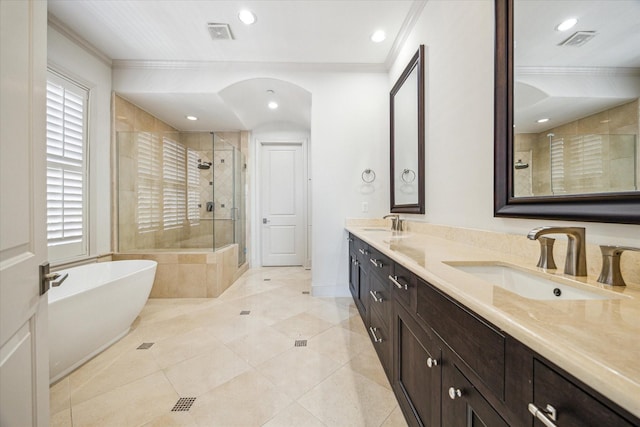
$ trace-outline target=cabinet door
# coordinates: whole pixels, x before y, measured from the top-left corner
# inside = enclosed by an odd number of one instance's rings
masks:
[[[540,418],[545,418],[551,419],[553,423],[563,427],[587,427],[591,426],[624,427],[632,427],[633,423],[626,420],[604,404],[541,362],[534,360],[534,398],[533,407],[529,404],[530,412],[535,413],[537,409],[548,413],[540,415]],[[555,412],[555,416],[549,415],[547,405],[550,405]],[[535,426],[543,426],[544,424],[536,418]]]
[[[408,424],[412,426],[440,426],[441,370],[441,351],[439,347],[425,331],[409,314],[406,310],[401,307],[399,302],[395,303],[395,310],[394,360],[395,362],[393,387]]]
[[[442,407],[442,425],[449,427],[507,427],[508,425],[500,416],[496,410],[489,404],[473,385],[458,369],[454,363],[448,363],[443,368]]]
[[[370,321],[368,325],[369,334],[381,363],[391,384],[392,382],[392,338],[390,332],[390,328],[383,321],[378,310],[370,307],[369,312]]]
[[[359,297],[359,264],[356,257],[352,253],[349,256],[349,287],[353,298],[357,300]]]

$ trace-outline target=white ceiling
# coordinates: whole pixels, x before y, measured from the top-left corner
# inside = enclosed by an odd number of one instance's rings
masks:
[[[218,1],[166,0],[162,1],[140,0],[48,0],[48,6],[53,22],[68,32],[77,35],[109,59],[118,61],[118,67],[126,67],[128,61],[169,61],[307,64],[334,64],[343,68],[369,65],[381,70],[388,69],[401,43],[424,6],[425,0],[298,0],[280,1],[262,0]],[[221,130],[252,129],[268,123],[284,122],[308,129],[310,125],[311,95],[295,85],[271,79],[253,79],[238,83],[217,93],[138,93],[133,91],[120,94],[180,130]],[[207,29],[207,23],[227,23],[235,40],[213,41]],[[257,22],[248,27],[238,20],[239,9],[250,9],[257,17]],[[274,90],[279,106],[276,111],[267,109],[267,89]],[[371,43],[370,34],[379,29],[386,31],[387,39],[381,43]],[[189,122],[184,119],[185,113],[199,116],[198,122]]]
[[[596,113],[640,97],[640,0],[594,0],[586,1],[564,0],[538,0],[534,1],[515,1],[514,13],[515,96],[514,103],[516,132],[540,132],[591,114]],[[597,31],[596,37],[580,47],[560,46],[558,45],[577,31]],[[573,17],[578,19],[577,25],[566,32],[556,31],[556,26],[566,19]],[[535,120],[546,117],[550,119],[549,123],[539,124]]]

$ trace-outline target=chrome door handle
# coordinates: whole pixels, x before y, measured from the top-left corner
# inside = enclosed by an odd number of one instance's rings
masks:
[[[438,366],[438,362],[437,359],[436,359],[429,357],[426,362],[428,367],[431,368]]]
[[[408,290],[408,285],[406,284],[401,284],[398,280],[398,276],[394,276],[390,275],[388,277],[397,288],[400,289]]]
[[[374,327],[369,327],[369,330],[372,336],[375,343],[381,343],[383,342],[382,338],[378,338],[376,334],[376,332],[378,329]]]
[[[266,218],[263,218],[262,221],[263,224],[267,224],[271,221]]]
[[[373,298],[375,302],[381,303],[383,302],[383,298],[382,297],[378,297],[377,294],[379,292],[371,290],[370,293],[370,294]]]
[[[40,295],[44,295],[51,287],[57,287],[61,285],[68,277],[68,273],[62,275],[59,273],[50,273],[50,265],[47,261],[39,266],[40,290]]]
[[[547,427],[556,427],[556,423],[552,422],[556,420],[556,409],[552,406],[548,404],[547,405],[545,410],[541,410],[532,403],[528,403],[528,411]]]

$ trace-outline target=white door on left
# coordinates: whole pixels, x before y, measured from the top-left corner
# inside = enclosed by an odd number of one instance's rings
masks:
[[[39,265],[47,259],[46,231],[45,146],[45,115],[47,3],[39,0],[0,0],[0,278],[0,426],[45,426],[49,424],[49,389],[47,331],[47,296],[39,293]]]

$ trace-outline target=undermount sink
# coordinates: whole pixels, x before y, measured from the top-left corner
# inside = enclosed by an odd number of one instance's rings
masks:
[[[582,289],[537,275],[502,263],[468,264],[457,262],[444,262],[448,265],[483,280],[529,299],[548,300],[589,300],[618,299],[616,295],[600,293]]]
[[[361,230],[366,231],[377,231],[390,232],[393,231],[386,228],[364,228]]]

